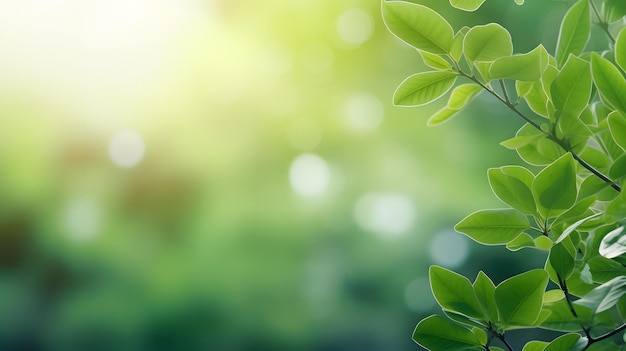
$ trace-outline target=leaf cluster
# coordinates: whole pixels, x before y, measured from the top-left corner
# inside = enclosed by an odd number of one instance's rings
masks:
[[[484,245],[504,245],[511,251],[530,249],[545,253],[545,265],[512,277],[496,285],[481,271],[473,281],[442,267],[430,267],[430,283],[433,294],[446,317],[435,315],[423,319],[417,326],[412,338],[428,350],[514,350],[505,338],[509,330],[537,328],[560,331],[562,335],[550,341],[528,340],[523,351],[584,350],[626,350],[625,342],[614,339],[626,329],[626,195],[622,190],[626,178],[626,0],[579,0],[573,3],[561,20],[556,48],[549,50],[540,44],[528,52],[516,52],[509,30],[496,23],[454,29],[443,16],[426,6],[402,1],[382,0],[382,14],[388,29],[400,39],[417,50],[429,70],[411,75],[402,82],[394,93],[393,102],[399,106],[421,106],[448,95],[447,103],[427,120],[432,127],[459,115],[478,94],[487,94],[506,106],[512,115],[523,119],[524,124],[514,136],[502,142],[504,147],[514,150],[529,167],[505,166],[488,170],[488,179],[494,194],[505,204],[505,208],[480,210],[461,220],[455,227],[456,231]],[[586,51],[593,25],[603,29],[609,44],[603,52]],[[477,10],[486,0],[449,0],[452,7],[467,11]],[[551,280],[558,289],[546,290]]]

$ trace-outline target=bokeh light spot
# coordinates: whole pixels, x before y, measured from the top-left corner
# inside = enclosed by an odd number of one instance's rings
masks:
[[[114,164],[120,167],[129,168],[136,166],[143,159],[145,151],[145,146],[142,137],[136,132],[129,130],[123,130],[116,133],[111,139],[109,145],[109,155]]]
[[[69,202],[65,210],[64,216],[65,224],[65,228],[69,237],[76,240],[83,241],[93,239],[99,234],[101,225],[101,214],[99,206],[97,205],[95,201],[89,198],[78,198]]]
[[[430,241],[430,254],[431,258],[435,263],[446,267],[453,268],[460,266],[466,261],[469,255],[469,247],[467,239],[462,235],[450,230],[446,230],[439,233]]]
[[[406,287],[404,293],[404,298],[406,306],[413,312],[422,313],[427,311],[435,306],[435,301],[431,293],[428,277],[418,277],[409,283]]]
[[[374,95],[367,93],[357,93],[348,98],[345,107],[345,115],[344,115],[346,123],[349,127],[357,131],[368,131],[377,128],[381,123],[384,117],[384,108],[380,100]]]
[[[332,48],[326,43],[322,41],[315,41],[310,43],[302,49],[302,64],[305,69],[313,73],[321,73],[326,71],[331,68],[334,60],[334,54]]]
[[[416,209],[412,200],[407,196],[403,194],[387,193],[371,193],[363,196],[358,200],[354,208],[354,217],[358,225],[363,229],[374,232],[384,237],[398,237],[407,232],[413,227],[416,217]]]
[[[292,163],[289,172],[289,178],[292,189],[300,195],[308,197],[316,197],[322,195],[328,188],[330,181],[330,173],[329,168],[325,160],[314,154],[307,153],[299,155]]]
[[[359,46],[368,40],[372,34],[373,30],[373,21],[369,13],[362,9],[358,8],[351,8],[342,13],[339,18],[337,24],[337,30],[340,37],[346,44],[353,46]]]
[[[292,68],[292,56],[289,50],[285,47],[278,44],[269,45],[261,49],[258,55],[258,64],[261,72],[270,76],[283,76],[288,74]]]

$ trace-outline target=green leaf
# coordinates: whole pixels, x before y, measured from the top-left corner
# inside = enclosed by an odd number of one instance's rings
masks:
[[[590,319],[592,315],[591,311],[584,307],[575,305],[573,306],[579,318],[573,318],[568,303],[563,299],[556,302],[551,302],[544,305],[543,309],[551,312],[547,319],[542,322],[540,326],[542,328],[560,331],[580,331],[581,322]]]
[[[482,86],[472,83],[468,83],[457,86],[453,91],[448,100],[447,105],[438,111],[428,119],[427,124],[429,126],[436,126],[448,120],[463,109],[467,104],[483,90]]]
[[[626,3],[622,0],[604,0],[604,11],[607,22],[614,22],[620,19],[626,15]]]
[[[470,28],[466,26],[464,26],[455,34],[450,52],[450,55],[455,62],[459,61],[462,55],[463,51],[463,46],[464,38]]]
[[[626,28],[623,28],[618,35],[616,39],[615,48],[615,58],[616,62],[622,71],[626,71]]]
[[[570,235],[575,230],[581,225],[586,222],[601,215],[601,213],[596,213],[592,215],[591,215],[576,222],[565,229],[557,239],[555,242],[557,244],[559,243]]]
[[[457,78],[458,74],[451,71],[441,71],[439,72],[425,72],[414,74],[403,81],[394,93],[394,104],[401,106],[420,106],[431,102],[437,99],[446,93],[453,85]]]
[[[490,75],[492,79],[506,78],[524,81],[534,81],[539,80],[549,64],[549,55],[543,46],[539,45],[538,47],[527,53],[504,57],[500,58],[493,62],[490,69]]]
[[[583,51],[586,45],[590,35],[590,25],[591,21],[589,5],[587,0],[580,0],[570,8],[564,17],[560,28],[555,55],[558,67],[561,68],[568,58],[569,54],[580,55]]]
[[[532,82],[516,81],[516,88],[518,95],[524,98],[533,112],[545,117],[550,117],[552,110],[550,92],[549,88],[559,72],[554,66],[549,65],[543,75],[541,80]]]
[[[587,307],[592,310],[594,314],[607,310],[615,305],[618,301],[626,292],[626,276],[619,276],[597,287],[592,290],[582,298],[574,302],[575,304]]]
[[[623,276],[626,275],[626,267],[614,260],[599,256],[593,258],[588,261],[589,269],[592,275],[594,282],[604,283],[619,276]]]
[[[564,66],[553,82],[550,88],[552,100],[556,109],[561,111],[565,115],[569,115],[577,118],[587,106],[591,95],[592,81],[590,70],[589,63],[571,54]]]
[[[436,54],[448,54],[452,46],[453,36],[453,30],[449,23],[439,14],[433,10],[425,6],[403,1],[382,1],[382,12],[384,21],[388,29],[401,40],[417,49],[430,52]]]
[[[626,155],[622,155],[622,156],[615,160],[614,161],[609,170],[608,175],[610,178],[615,179],[621,178],[626,175]]]
[[[505,244],[514,239],[522,232],[530,228],[529,220],[521,213],[512,209],[497,209],[495,210],[483,210],[475,212],[465,218],[455,226],[455,230],[468,236],[479,243],[487,245],[492,245]]]
[[[626,117],[622,114],[617,111],[613,111],[607,116],[607,121],[611,136],[617,145],[624,150],[626,150]]]
[[[594,52],[591,55],[591,67],[593,80],[605,103],[618,110],[626,114],[626,81],[617,67],[616,67],[609,61]]]
[[[566,334],[559,337],[552,341],[543,351],[580,351],[584,350],[587,345],[587,339],[583,337],[578,334],[570,333],[572,334]]]
[[[611,259],[626,253],[626,232],[624,231],[625,227],[621,226],[612,231],[605,235],[600,244],[599,253],[604,257]]]
[[[462,10],[472,12],[478,9],[485,1],[486,0],[450,0],[450,4],[454,7]]]
[[[491,188],[498,198],[507,204],[523,213],[531,215],[536,214],[537,210],[531,188],[534,176],[530,171],[520,166],[506,166],[508,167],[492,168],[488,170],[488,177]]]
[[[436,266],[431,266],[429,272],[431,287],[436,300],[442,308],[471,317],[479,319],[483,317],[482,310],[474,293],[473,287],[468,279],[458,274],[444,268]]]
[[[540,341],[533,340],[525,344],[522,350],[523,351],[544,351],[545,347],[548,345],[548,342]]]
[[[491,280],[484,272],[480,271],[478,274],[476,279],[473,284],[473,288],[477,299],[482,309],[485,320],[489,321],[494,322],[498,321],[498,313],[496,304],[494,299],[495,287],[494,283]]]
[[[577,196],[576,175],[575,165],[572,155],[569,153],[561,157],[545,168],[536,176],[532,186],[532,191],[537,202],[540,213],[546,218],[555,217],[564,212],[575,204]]]
[[[465,56],[470,62],[479,61],[492,61],[505,56],[510,56],[513,51],[513,46],[511,36],[507,30],[498,24],[494,23],[485,25],[475,26],[465,35],[463,49]]]
[[[542,270],[532,270],[512,277],[504,281],[496,287],[494,296],[500,315],[500,321],[505,324],[511,326],[530,326],[536,321],[540,314],[543,300],[543,296],[548,280],[548,275],[546,271]]]
[[[624,220],[626,217],[626,197],[624,191],[612,201],[609,204],[606,208],[605,213],[605,220],[608,222],[615,222]]]
[[[425,65],[435,69],[444,71],[452,69],[450,63],[440,56],[423,50],[418,50],[419,54],[420,54]]]
[[[514,0],[514,2],[518,5],[523,5],[525,1],[526,0]]]
[[[544,133],[527,123],[519,129],[516,134],[516,138],[528,140],[529,141],[526,145],[516,148],[516,150],[520,157],[526,162],[533,165],[545,165],[551,163],[563,155],[566,152],[554,142],[546,138]]]
[[[517,237],[506,244],[506,248],[511,251],[517,251],[523,248],[532,248],[536,247],[536,244],[534,240],[529,234],[525,233],[521,233],[521,234],[517,236]]]
[[[432,315],[422,320],[417,326],[413,334],[413,339],[421,346],[432,351],[453,351],[476,350],[482,350],[479,338],[469,330],[440,316]]]
[[[566,279],[571,275],[574,270],[575,263],[574,258],[570,251],[566,249],[565,245],[561,242],[553,246],[550,252],[549,257],[549,261],[552,267],[564,281]]]

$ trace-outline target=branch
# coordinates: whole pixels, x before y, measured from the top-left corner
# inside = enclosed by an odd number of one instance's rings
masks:
[[[611,337],[626,329],[626,324],[623,324],[612,331],[596,338],[589,337],[588,342],[586,346],[583,350],[584,350],[588,349],[591,345],[595,343]]]
[[[460,70],[456,71],[461,75],[471,80],[482,87],[484,89],[505,105],[509,109],[535,128],[545,134],[548,139],[554,142],[567,152],[571,153],[574,158],[579,162],[579,164],[608,184],[614,189],[621,193],[621,189],[620,185],[613,181],[589,164],[583,160],[565,143],[554,135],[544,131],[538,123],[534,121],[517,109],[517,107],[509,101],[508,96],[503,97],[498,94],[492,89],[478,80],[475,76],[467,74]],[[501,79],[499,84],[502,84],[504,94],[506,94],[506,90]]]
[[[494,331],[494,335],[506,346],[509,351],[513,351],[513,349],[512,347],[505,338],[504,334],[496,333]]]

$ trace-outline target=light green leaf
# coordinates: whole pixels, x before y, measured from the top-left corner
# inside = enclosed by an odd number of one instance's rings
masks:
[[[545,348],[548,344],[548,342],[539,341],[533,340],[524,345],[522,351],[544,351]]]
[[[433,54],[429,52],[421,50],[418,51],[425,65],[435,69],[444,71],[452,69],[451,64],[439,55]]]
[[[608,115],[607,120],[610,133],[613,139],[618,146],[624,150],[626,150],[626,117],[618,111],[613,111]]]
[[[463,52],[463,46],[464,38],[470,28],[466,26],[464,26],[455,34],[450,52],[450,55],[455,62],[459,62]]]
[[[613,161],[613,163],[610,168],[608,174],[609,178],[616,179],[624,177],[626,174],[626,155],[623,155],[617,159]]]
[[[465,218],[455,226],[455,230],[468,236],[478,242],[487,245],[492,245],[505,244],[514,239],[522,232],[530,228],[529,220],[521,213],[512,209],[497,209],[495,210],[483,210],[475,212]]]
[[[571,275],[574,270],[575,263],[573,255],[566,249],[565,245],[561,242],[553,246],[550,252],[549,257],[549,261],[552,267],[561,278],[563,280],[567,279]]]
[[[493,168],[488,170],[488,177],[491,188],[498,198],[507,204],[523,213],[531,215],[535,214],[537,210],[531,189],[530,188],[534,179],[534,175],[528,170],[520,166],[506,166],[508,167]]]
[[[559,337],[552,341],[543,351],[580,351],[584,350],[587,345],[587,339],[578,334],[572,333],[570,334],[566,334]]]
[[[565,15],[561,24],[556,49],[557,67],[561,68],[568,58],[569,54],[580,55],[583,51],[586,45],[590,35],[590,25],[591,21],[589,5],[587,0],[580,0],[571,7]]]
[[[422,320],[417,326],[413,334],[413,339],[421,346],[432,351],[454,351],[477,350],[482,350],[479,338],[469,330],[440,316],[432,315]]]
[[[446,93],[453,85],[457,78],[458,74],[451,71],[441,71],[439,72],[426,72],[414,74],[403,81],[394,93],[394,104],[401,106],[420,106],[431,102],[437,99]]]
[[[562,300],[566,297],[561,289],[554,289],[552,290],[546,291],[544,294],[544,304],[552,304]]]
[[[480,271],[477,276],[473,284],[473,288],[477,299],[482,309],[485,320],[489,321],[494,322],[498,321],[498,313],[496,304],[494,299],[495,287],[494,283],[491,280],[484,272]]]
[[[458,274],[444,268],[436,266],[431,266],[429,272],[430,282],[432,290],[436,300],[442,308],[474,318],[481,319],[483,316],[482,310],[474,293],[473,287],[468,279]]]
[[[479,61],[492,61],[505,56],[509,56],[513,53],[513,48],[511,36],[507,30],[498,24],[494,23],[485,25],[475,26],[465,35],[463,49],[465,56],[470,62]]]
[[[537,202],[540,213],[546,218],[550,218],[555,217],[564,212],[575,204],[577,197],[576,175],[575,164],[572,155],[568,153],[561,157],[545,168],[536,176],[532,186],[532,191]]]
[[[593,80],[605,103],[618,110],[626,114],[626,81],[617,67],[614,66],[611,62],[594,52],[591,55],[591,67]]]
[[[548,66],[549,60],[549,55],[543,46],[544,45],[539,45],[538,47],[527,53],[504,57],[500,58],[493,62],[490,69],[490,75],[492,79],[506,78],[524,81],[534,81],[539,80]]]
[[[615,58],[616,62],[622,71],[626,71],[626,28],[623,28],[618,35],[616,39],[615,48]]]
[[[597,287],[592,290],[582,298],[574,302],[575,304],[587,307],[595,313],[599,313],[613,307],[624,294],[626,294],[626,276],[619,276]]]
[[[514,239],[506,244],[506,248],[511,251],[517,251],[523,248],[532,248],[536,247],[536,244],[533,238],[533,237],[526,233],[522,233],[519,235]]]
[[[462,10],[472,12],[478,9],[485,1],[486,0],[450,0],[450,4],[454,7]]]
[[[552,100],[556,109],[562,111],[563,115],[568,115],[577,118],[587,106],[591,95],[592,83],[592,79],[590,71],[589,63],[575,56],[570,55],[567,61],[558,75],[557,75],[550,88]]]
[[[546,271],[542,270],[532,270],[512,277],[504,281],[496,287],[494,296],[498,309],[500,317],[500,322],[510,326],[530,326],[536,321],[540,314],[543,301],[543,296],[548,280],[548,275]]]
[[[462,110],[467,104],[483,90],[482,86],[472,83],[466,83],[468,84],[463,84],[456,87],[449,98],[446,106],[439,110],[427,120],[427,126],[435,126],[445,122]]]
[[[557,239],[555,242],[555,245],[559,243],[570,235],[575,230],[581,225],[586,222],[601,215],[601,213],[596,213],[592,215],[591,215],[576,222],[570,226],[565,229]]]
[[[599,253],[604,257],[611,259],[619,256],[626,253],[626,232],[624,231],[625,227],[621,226],[613,230],[604,236],[600,244]]]
[[[415,48],[437,54],[448,54],[452,46],[453,36],[453,30],[449,23],[439,14],[426,6],[402,1],[382,1],[382,12],[384,21],[389,30],[401,40]]]
[[[514,0],[517,5],[522,5],[524,4],[524,0]]]
[[[548,66],[541,79],[541,80],[532,82],[516,81],[516,88],[518,95],[524,98],[533,112],[534,112],[543,117],[550,117],[552,111],[550,91],[549,88],[559,72],[554,66],[548,64]]]

